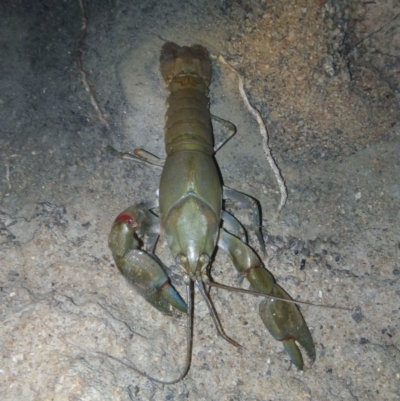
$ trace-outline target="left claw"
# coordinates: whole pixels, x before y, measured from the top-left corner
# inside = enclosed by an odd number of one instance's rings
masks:
[[[314,343],[307,325],[297,306],[294,304],[280,301],[276,299],[265,298],[259,305],[259,310],[260,316],[264,324],[275,339],[282,342],[283,345],[290,357],[292,362],[298,369],[303,370],[304,363],[302,355],[300,350],[296,343],[296,341],[303,347],[312,363],[315,361],[316,355]],[[273,290],[269,295],[290,300],[291,298],[280,286],[274,284]]]
[[[315,347],[310,333],[306,323],[298,308],[295,304],[282,301],[278,299],[266,298],[260,302],[259,310],[260,316],[264,324],[273,337],[277,340],[282,342],[293,363],[302,371],[304,364],[301,352],[295,341],[297,340],[301,346],[305,349],[313,363],[315,359]],[[276,284],[272,275],[262,264],[258,257],[252,249],[238,238],[221,229],[218,245],[229,255],[238,272],[247,278],[251,285],[250,289],[273,297],[291,300],[290,296],[280,287]]]
[[[170,305],[182,312],[187,313],[187,306],[175,289],[171,285],[168,277],[165,272],[165,267],[162,263],[154,254],[141,250],[139,241],[137,235],[151,234],[158,234],[158,218],[154,215],[142,204],[135,204],[124,211],[118,216],[114,222],[110,233],[108,242],[116,264],[121,273],[147,301],[164,314],[172,315]]]

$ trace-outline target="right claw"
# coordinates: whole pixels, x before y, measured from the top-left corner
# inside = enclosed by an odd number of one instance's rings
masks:
[[[159,259],[153,254],[141,250],[137,235],[149,234],[153,234],[158,231],[158,220],[143,204],[135,204],[124,211],[118,216],[114,222],[110,233],[108,242],[116,264],[121,273],[147,301],[164,314],[172,315],[170,305],[182,312],[187,314],[187,306],[175,289],[171,285],[168,277],[164,271],[165,267]]]

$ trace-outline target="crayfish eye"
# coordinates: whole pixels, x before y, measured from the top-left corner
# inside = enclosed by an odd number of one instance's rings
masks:
[[[180,254],[176,257],[176,261],[177,265],[179,265],[183,266],[187,262],[187,258],[184,254]]]
[[[208,264],[210,261],[210,257],[205,253],[203,253],[200,257],[199,259],[200,263],[204,264]]]
[[[202,281],[204,281],[204,278],[208,276],[207,275],[209,264],[211,259],[208,254],[204,253],[202,254],[201,254],[199,258],[199,262],[200,272],[202,277]]]

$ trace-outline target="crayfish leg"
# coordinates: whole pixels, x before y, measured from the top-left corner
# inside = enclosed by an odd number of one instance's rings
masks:
[[[227,226],[229,231],[239,238],[240,238],[242,242],[247,243],[247,237],[245,229],[243,227],[239,221],[232,215],[224,210],[223,209],[221,218]]]
[[[262,250],[265,255],[265,244],[263,236],[261,230],[261,213],[259,204],[257,200],[253,198],[246,194],[240,192],[228,187],[223,186],[223,200],[229,200],[240,206],[244,208],[252,211],[253,221],[253,227],[258,240]]]

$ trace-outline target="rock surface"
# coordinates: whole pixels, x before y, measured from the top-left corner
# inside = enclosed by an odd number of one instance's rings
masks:
[[[399,103],[400,7],[397,1],[360,2],[343,0],[337,1],[275,0],[186,2],[182,1],[85,1],[87,29],[83,33],[81,1],[55,2],[43,0],[31,3],[20,1],[2,3],[0,98],[0,244],[1,349],[0,384],[2,400],[242,400],[276,401],[313,400],[394,400],[400,398],[400,122]],[[202,298],[196,295],[194,345],[191,370],[185,379],[172,387],[155,384],[101,353],[117,356],[160,378],[172,379],[178,377],[184,363],[186,318],[167,318],[152,308],[133,291],[116,270],[106,241],[113,218],[129,204],[155,198],[161,172],[149,167],[114,158],[103,149],[109,144],[125,152],[141,147],[163,157],[163,118],[167,93],[158,70],[160,48],[167,39],[183,45],[202,43],[214,56],[223,55],[244,76],[246,92],[268,126],[270,146],[289,190],[289,199],[279,218],[274,217],[280,194],[263,152],[258,126],[244,106],[237,87],[237,79],[214,58],[210,96],[212,113],[234,122],[239,132],[216,155],[225,184],[261,200],[267,255],[263,260],[281,285],[294,299],[354,308],[352,312],[308,306],[300,307],[313,333],[318,359],[302,373],[292,367],[282,347],[269,336],[257,314],[258,300],[248,296],[214,290],[210,292],[226,332],[246,347],[240,352],[218,337]],[[227,257],[218,252],[212,276],[231,285],[241,286]],[[104,117],[100,119],[82,80],[82,70]],[[173,264],[167,248],[161,239],[157,251],[166,264]],[[246,223],[246,211],[234,211]]]

